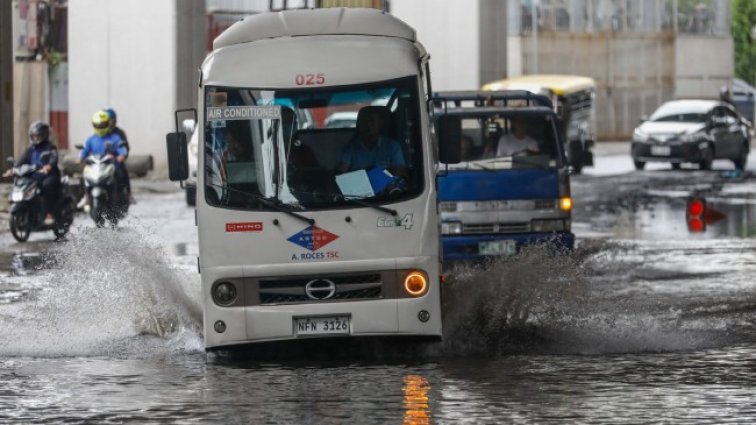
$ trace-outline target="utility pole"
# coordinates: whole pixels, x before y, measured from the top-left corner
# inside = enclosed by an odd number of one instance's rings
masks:
[[[12,26],[12,17],[13,9],[12,2],[8,1],[0,1],[0,160],[4,161],[6,157],[14,155],[13,144],[14,126],[13,103],[13,66],[14,60]]]
[[[533,58],[533,65],[532,74],[538,74],[538,27],[537,4],[537,0],[533,0],[531,3],[531,22],[532,26],[531,39],[531,47]]]

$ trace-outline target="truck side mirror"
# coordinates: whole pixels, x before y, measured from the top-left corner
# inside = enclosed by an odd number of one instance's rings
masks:
[[[186,134],[182,132],[176,132],[174,133],[168,133],[166,137],[167,149],[167,154],[169,177],[170,181],[182,181],[187,180],[189,176],[188,153],[188,147],[186,139]]]
[[[447,115],[442,115],[438,118],[437,125],[439,148],[439,159],[441,163],[450,164],[456,164],[461,162],[461,143],[462,133],[461,118]]]

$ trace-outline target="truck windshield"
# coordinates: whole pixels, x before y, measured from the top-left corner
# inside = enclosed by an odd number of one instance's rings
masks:
[[[417,196],[423,189],[423,154],[420,131],[417,77],[408,77],[380,83],[348,86],[288,89],[271,89],[212,87],[206,88],[205,163],[205,192],[208,203],[215,206],[244,209],[269,209],[271,203],[296,210],[330,208],[355,205],[355,200],[369,200],[370,204],[381,204]]]
[[[462,120],[461,153],[462,163],[453,165],[452,168],[463,168],[490,170],[497,168],[550,168],[558,166],[560,153],[552,116],[530,115],[465,117]]]

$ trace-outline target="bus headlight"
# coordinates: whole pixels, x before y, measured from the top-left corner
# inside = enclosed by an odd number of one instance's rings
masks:
[[[221,306],[228,306],[234,303],[237,297],[237,290],[234,284],[230,282],[225,281],[215,284],[211,292],[213,299],[215,303]]]
[[[425,295],[428,290],[428,278],[426,273],[419,270],[409,271],[404,280],[404,287],[406,291],[410,296],[415,297],[419,297]]]
[[[441,233],[445,235],[450,234],[462,234],[462,222],[441,222]]]
[[[565,231],[567,226],[565,226],[565,220],[561,219],[554,220],[531,220],[531,230],[534,232],[558,232]]]
[[[440,202],[439,205],[439,211],[444,212],[456,212],[457,210],[457,203],[455,202]]]

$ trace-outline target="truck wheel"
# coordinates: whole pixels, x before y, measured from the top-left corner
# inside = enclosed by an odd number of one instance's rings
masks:
[[[634,159],[634,166],[636,170],[643,170],[645,167],[646,163],[642,161],[635,161]]]
[[[185,194],[186,204],[189,206],[196,206],[196,188],[194,187],[187,187],[185,190]]]
[[[583,147],[579,141],[572,141],[569,145],[569,163],[572,167],[575,174],[581,174],[584,163],[583,154]]]

